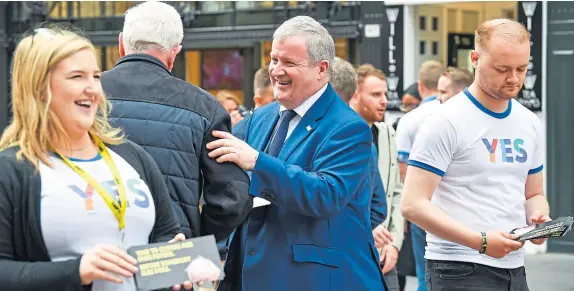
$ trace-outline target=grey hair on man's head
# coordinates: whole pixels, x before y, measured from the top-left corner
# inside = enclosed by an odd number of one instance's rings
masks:
[[[333,39],[327,30],[318,22],[314,19],[308,16],[296,16],[284,22],[273,34],[273,41],[283,41],[288,38],[298,36],[306,38],[307,48],[310,64],[312,66],[316,65],[322,61],[325,60],[331,64],[335,56],[335,47]]]
[[[122,34],[124,45],[127,48],[136,52],[143,52],[155,48],[167,52],[181,44],[183,37],[183,25],[180,15],[174,7],[166,3],[154,1],[148,1],[130,8],[126,13]]]
[[[357,87],[358,77],[354,67],[353,68],[352,64],[338,57],[335,57],[331,65],[330,82],[337,94],[342,98],[344,102],[348,103],[354,94]]]

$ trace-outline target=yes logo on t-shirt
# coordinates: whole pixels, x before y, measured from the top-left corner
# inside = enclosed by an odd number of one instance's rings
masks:
[[[143,208],[148,208],[150,204],[149,198],[145,190],[141,188],[146,185],[139,179],[128,179],[125,184],[128,201],[127,207],[131,207],[133,203],[136,207]],[[92,186],[88,184],[85,190],[81,190],[77,185],[70,185],[67,187],[84,199],[86,210],[90,211],[94,210],[93,197],[92,197],[95,192]],[[101,182],[102,187],[110,194],[113,195],[114,199],[119,203],[119,197],[116,185],[113,180]]]
[[[528,157],[527,153],[524,147],[524,140],[519,138],[515,139],[490,139],[482,138],[483,142],[490,154],[490,163],[494,163],[497,162],[496,156],[497,150],[501,155],[501,159],[497,161],[507,163],[512,163],[516,162],[521,163],[525,163]]]

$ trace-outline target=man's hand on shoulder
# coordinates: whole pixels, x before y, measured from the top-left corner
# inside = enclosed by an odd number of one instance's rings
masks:
[[[251,171],[255,166],[259,153],[258,151],[252,148],[245,142],[237,138],[228,132],[218,131],[216,130],[211,134],[218,139],[207,144],[206,147],[210,151],[208,155],[211,158],[215,158],[218,163],[231,162],[235,163],[244,170]]]

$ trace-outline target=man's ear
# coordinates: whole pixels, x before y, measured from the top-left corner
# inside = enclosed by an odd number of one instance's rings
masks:
[[[426,91],[426,88],[423,83],[419,80],[417,82],[417,89],[419,93],[420,96],[422,97]]]
[[[478,68],[478,65],[480,54],[477,50],[472,50],[470,56],[471,61],[472,65],[475,70]]]
[[[329,71],[329,67],[330,65],[328,61],[321,61],[319,65],[319,73],[317,78],[320,79],[322,79],[328,76]]]
[[[167,58],[167,64],[166,64],[169,71],[172,71],[177,55],[181,52],[182,46],[183,45],[179,45],[175,47],[169,52],[168,60]]]
[[[260,104],[262,103],[261,101],[261,97],[259,95],[255,95],[253,99],[254,99],[255,108],[256,107],[258,108],[264,105]]]
[[[123,34],[121,32],[119,33],[118,42],[119,52],[120,58],[125,56],[126,54],[124,45],[123,40]]]
[[[351,97],[349,101],[349,104],[358,102],[360,96],[359,95],[359,88],[357,88]]]

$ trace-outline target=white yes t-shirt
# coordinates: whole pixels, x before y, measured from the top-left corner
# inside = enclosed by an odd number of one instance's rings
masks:
[[[49,254],[52,261],[62,261],[77,258],[100,243],[118,246],[126,249],[132,246],[148,244],[150,235],[155,221],[155,205],[147,185],[140,177],[136,170],[121,157],[114,152],[108,149],[126,187],[127,205],[125,216],[125,227],[124,240],[122,245],[118,221],[100,195],[81,177],[69,167],[61,159],[54,157],[49,158],[53,168],[40,163],[41,189],[41,225],[43,237]],[[118,193],[110,168],[99,155],[92,160],[71,160],[97,181],[119,202]],[[136,291],[133,278],[122,278],[124,283],[120,284],[99,280],[93,282],[92,291]]]
[[[435,113],[429,116],[419,130],[409,160],[409,165],[416,166],[443,176],[431,201],[453,218],[473,230],[486,232],[497,230],[509,232],[513,229],[527,225],[525,214],[525,186],[527,175],[540,172],[543,166],[543,150],[541,125],[538,117],[515,100],[511,100],[507,110],[502,113],[495,113],[482,106],[466,89],[440,106]],[[524,262],[522,249],[511,253],[499,260],[485,255],[481,255],[475,250],[440,238],[428,232],[425,258],[435,260],[448,260],[472,262],[500,268],[515,268],[523,266]]]
[[[437,98],[422,104],[412,111],[407,113],[401,118],[397,127],[396,136],[398,159],[400,163],[407,163],[415,138],[420,126],[421,126],[426,118],[437,110],[441,103]]]

